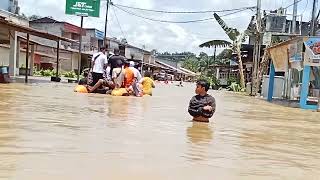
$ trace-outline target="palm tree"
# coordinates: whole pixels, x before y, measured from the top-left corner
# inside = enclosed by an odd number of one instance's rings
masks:
[[[215,13],[214,12],[214,16],[217,21],[222,28],[228,36],[232,43],[229,44],[233,51],[237,53],[239,67],[240,75],[240,84],[241,88],[245,88],[245,83],[243,71],[243,66],[241,54],[241,48],[242,42],[244,42],[247,31],[240,33],[236,28],[232,28],[228,27],[224,21],[220,18],[220,16]],[[210,40],[209,42],[203,44],[209,45]],[[212,43],[213,44],[214,40]],[[218,40],[217,43],[219,42]]]
[[[230,42],[223,40],[211,40],[213,41],[209,41],[204,43],[198,46],[201,48],[205,47],[209,48],[213,47],[214,49],[214,63],[216,60],[216,48],[223,48],[228,47],[232,44]]]
[[[190,70],[191,71],[195,72],[199,72],[199,63],[196,57],[197,56],[191,56],[187,57],[184,61],[183,60],[182,67]]]

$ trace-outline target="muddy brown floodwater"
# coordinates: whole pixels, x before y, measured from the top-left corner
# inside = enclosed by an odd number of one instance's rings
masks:
[[[44,83],[40,84],[18,84],[0,85],[0,179],[29,180],[87,180],[91,179],[98,180],[112,179],[119,180],[177,180],[250,179],[254,180],[259,179],[273,180],[282,179],[320,179],[320,114],[315,112],[279,106],[249,97],[218,91],[209,91],[217,100],[217,111],[210,124],[193,123],[187,112],[187,107],[189,100],[194,93],[194,85],[188,84],[183,88],[172,85],[157,85],[153,97],[136,98],[132,97],[111,97],[103,95],[85,94],[78,94],[73,92],[73,85],[65,84]]]

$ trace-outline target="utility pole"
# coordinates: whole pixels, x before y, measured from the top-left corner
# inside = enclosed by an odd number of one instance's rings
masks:
[[[107,33],[108,17],[108,13],[109,9],[110,0],[107,0],[106,14],[105,23],[105,29],[104,34],[105,38],[104,36],[103,46],[106,47],[106,43]]]
[[[297,14],[298,0],[294,0],[293,12],[292,25],[291,30],[291,34],[296,34],[296,26]]]
[[[260,58],[261,40],[261,0],[257,0],[257,7],[256,12],[257,10],[256,19],[256,37],[255,41],[253,59],[253,69],[251,87],[251,95],[256,95],[257,92],[256,91],[260,88],[258,87],[254,87],[256,86],[256,82],[259,77],[258,76],[258,71]]]
[[[316,21],[317,23],[316,14],[318,2],[318,0],[313,0],[312,16],[311,23],[311,29],[310,34],[311,36],[315,36],[316,32]]]
[[[79,45],[79,50],[78,65],[78,69],[77,80],[79,83],[81,71],[81,63],[82,59],[81,55],[82,51],[82,37],[83,33],[82,35],[83,29],[83,22],[84,16],[81,16],[81,25],[80,30]]]
[[[292,77],[292,70],[290,67],[286,73],[286,86],[285,97],[291,99],[291,93]],[[290,33],[294,35],[297,31],[296,30],[297,12],[298,6],[298,0],[294,0],[293,9],[293,13],[291,27],[291,31]]]

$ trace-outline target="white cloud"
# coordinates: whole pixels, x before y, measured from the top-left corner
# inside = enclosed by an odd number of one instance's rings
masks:
[[[204,51],[212,55],[213,49],[201,49],[197,46],[206,41],[214,39],[229,39],[216,21],[212,20],[207,22],[187,24],[176,24],[160,23],[142,19],[128,14],[112,7],[109,12],[108,31],[108,36],[119,37],[125,36],[130,44],[139,46],[146,45],[147,49],[157,49],[160,51],[167,51],[171,52],[180,51],[192,51],[196,53]],[[176,11],[216,10],[236,8],[247,6],[254,6],[257,0],[201,0],[197,1],[187,0],[161,0],[113,0],[113,3],[142,8],[151,9],[156,9]],[[79,17],[67,15],[64,14],[65,4],[65,0],[20,0],[21,11],[28,15],[36,14],[43,16],[52,16],[57,19],[67,21],[79,25],[81,21]],[[154,13],[132,10],[134,12],[145,17],[156,19],[179,21],[212,17],[212,13],[206,14],[185,14],[179,15]],[[246,28],[251,17],[255,12],[249,10],[238,14],[228,16],[223,18],[230,27],[235,27],[243,30]],[[102,1],[100,18],[85,18],[84,23],[85,27],[90,27],[104,30],[106,3]],[[294,2],[291,0],[284,0],[280,1],[274,0],[262,0],[262,9],[270,10],[282,6],[284,7]],[[311,3],[306,6],[307,0],[303,0],[299,3],[298,14],[304,12],[304,16],[306,20],[310,15],[311,7]],[[124,34],[121,31],[113,11],[116,13]],[[291,13],[292,7],[288,12]]]

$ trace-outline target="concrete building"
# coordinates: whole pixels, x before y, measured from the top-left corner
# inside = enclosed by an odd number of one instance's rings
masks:
[[[87,28],[86,31],[86,35],[82,37],[83,51],[88,52],[100,50],[98,49],[103,46],[104,34],[105,33],[101,31],[93,28]]]
[[[18,0],[1,0],[0,6],[0,10],[1,8],[2,10],[10,12],[14,14],[19,14],[20,10],[20,8],[18,4]]]
[[[65,49],[73,49],[77,50],[79,48],[79,44],[78,42],[80,39],[80,27],[77,26],[66,22],[60,21],[58,21],[49,17],[46,17],[35,20],[29,22],[31,28],[33,28],[39,30],[58,36],[67,38],[76,41],[72,43],[61,43],[61,46]],[[47,46],[53,47],[55,46],[55,42],[46,39],[33,37],[31,39],[41,43]],[[86,36],[86,32],[84,28],[81,35]]]

